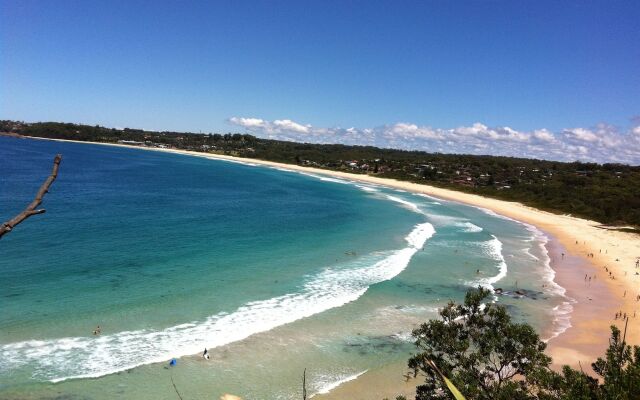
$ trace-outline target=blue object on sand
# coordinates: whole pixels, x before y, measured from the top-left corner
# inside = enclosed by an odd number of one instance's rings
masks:
[[[174,357],[173,360],[172,358],[169,364],[171,366],[173,366],[177,365],[177,361]]]

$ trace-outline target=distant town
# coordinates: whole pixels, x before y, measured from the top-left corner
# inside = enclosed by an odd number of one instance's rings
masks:
[[[576,162],[569,163],[552,161],[482,155],[467,155],[432,153],[347,145],[298,143],[258,138],[249,134],[233,133],[203,133],[159,132],[128,128],[120,129],[65,123],[31,123],[4,120],[0,122],[0,134],[18,137],[25,136],[84,141],[117,143],[135,146],[177,149],[258,159],[391,178],[458,190],[522,203],[554,212],[589,218],[608,224],[631,225],[630,229],[640,227],[640,167],[620,164],[603,164]]]

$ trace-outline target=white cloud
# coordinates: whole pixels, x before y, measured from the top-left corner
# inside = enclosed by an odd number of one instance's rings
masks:
[[[565,133],[573,137],[574,138],[582,141],[593,142],[598,140],[598,137],[591,131],[587,129],[581,128],[576,128],[572,129],[565,129]]]
[[[233,117],[229,119],[233,124],[245,127],[246,128],[257,128],[264,127],[265,125],[265,121],[261,119],[255,118],[243,118]]]
[[[537,130],[533,131],[532,136],[540,141],[547,142],[553,142],[555,139],[554,135],[549,131],[545,129],[539,129],[541,130]]]
[[[316,143],[337,143],[355,145],[363,145],[410,150],[423,150],[429,152],[483,154],[558,160],[562,161],[619,162],[640,165],[640,125],[636,123],[625,132],[611,125],[601,124],[591,128],[570,128],[555,133],[545,129],[538,129],[530,132],[517,130],[510,127],[489,127],[479,122],[473,124],[449,129],[436,128],[403,122],[372,128],[361,129],[354,127],[344,128],[336,127],[326,128],[303,124],[287,119],[281,119],[270,121],[257,118],[231,117],[229,122],[259,136],[282,140]]]
[[[397,123],[392,125],[387,128],[387,133],[391,135],[399,136],[407,138],[423,138],[438,139],[442,136],[436,131],[428,127],[419,127],[415,124],[403,123]]]
[[[455,129],[455,132],[462,135],[476,136],[480,136],[487,135],[489,131],[488,127],[480,123],[476,122],[470,127],[459,127]]]
[[[305,126],[292,121],[288,119],[283,120],[274,120],[273,125],[279,129],[286,131],[289,131],[303,133],[308,133],[310,126]]]

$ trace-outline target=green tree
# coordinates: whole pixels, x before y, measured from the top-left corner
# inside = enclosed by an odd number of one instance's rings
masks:
[[[531,326],[512,322],[504,307],[489,303],[482,303],[491,294],[487,289],[480,288],[468,292],[462,305],[451,302],[440,311],[441,320],[432,320],[422,325],[413,332],[417,347],[422,351],[409,359],[409,366],[416,375],[420,372],[425,376],[425,382],[417,387],[417,399],[453,399],[452,395],[433,369],[429,365],[429,361],[433,361],[440,369],[468,399],[498,400],[505,399],[536,399],[535,394],[530,391],[529,379],[536,379],[547,369],[552,359],[543,353],[547,345],[541,341]]]
[[[601,398],[623,400],[640,399],[640,347],[636,346],[632,347],[626,344],[619,329],[615,326],[611,326],[612,334],[609,346],[604,359],[600,358],[592,364],[593,369],[602,379],[604,383],[599,386]]]
[[[551,358],[544,354],[545,346],[531,326],[512,322],[504,307],[493,303],[483,303],[491,293],[485,289],[480,288],[468,292],[462,305],[451,302],[439,312],[442,319],[431,320],[412,332],[420,352],[409,360],[409,367],[425,377],[425,382],[416,388],[416,399],[455,399],[440,376],[432,366],[432,362],[455,386],[468,400],[504,400],[508,399],[529,400],[625,400],[640,399],[640,347],[627,345],[619,329],[611,325],[612,333],[606,355],[592,364],[593,371],[599,376],[600,380],[565,365],[560,373],[550,370]]]

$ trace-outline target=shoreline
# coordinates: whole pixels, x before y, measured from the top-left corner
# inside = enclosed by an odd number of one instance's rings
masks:
[[[30,137],[21,138],[113,146],[185,155],[322,175],[384,186],[423,194],[488,210],[522,223],[532,225],[544,233],[549,239],[545,246],[551,260],[550,265],[555,274],[554,281],[564,288],[567,296],[575,300],[570,316],[571,326],[559,335],[549,340],[546,352],[554,358],[553,368],[557,369],[565,364],[590,370],[589,364],[604,354],[610,333],[609,326],[614,324],[623,331],[625,322],[620,319],[614,320],[615,313],[621,311],[629,316],[632,322],[627,333],[627,343],[640,345],[640,332],[633,328],[633,321],[640,321],[640,302],[636,301],[636,296],[640,295],[640,275],[636,275],[635,261],[640,255],[640,235],[603,228],[600,223],[570,216],[554,214],[517,203],[415,183],[391,179],[261,160],[183,150],[152,148],[119,144]],[[387,375],[399,366],[395,365],[389,370],[385,368],[367,373],[336,388],[327,394],[314,396],[323,399],[340,398],[339,393],[360,393],[356,390],[368,391],[368,398],[379,397],[382,369]],[[391,385],[399,390],[398,394],[407,393],[407,385],[401,375],[406,369],[398,372],[397,379],[384,379],[384,387]],[[413,388],[418,382],[410,381]],[[584,277],[592,277],[591,283]]]

